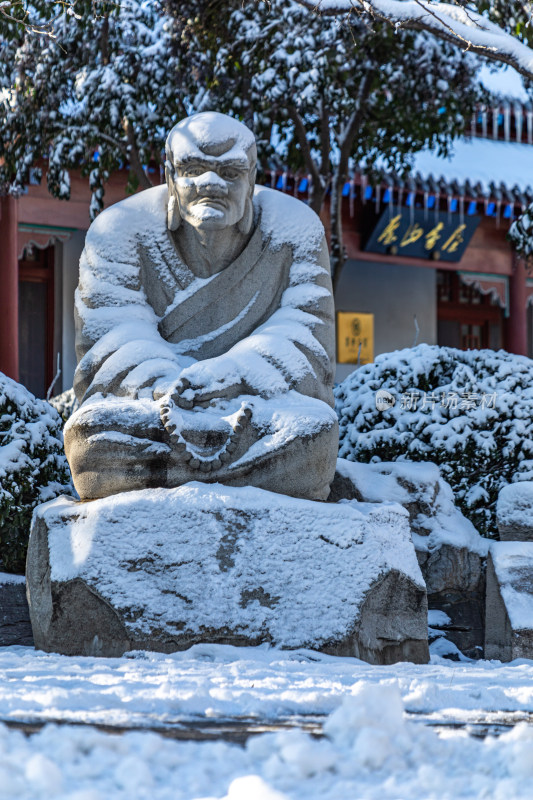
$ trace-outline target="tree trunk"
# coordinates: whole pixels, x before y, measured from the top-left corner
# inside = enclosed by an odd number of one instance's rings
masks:
[[[242,80],[242,88],[241,101],[244,107],[243,118],[243,123],[255,133],[254,116],[253,104],[250,99],[251,91],[251,82],[249,74],[245,71]]]
[[[312,184],[309,194],[309,205],[315,213],[319,214],[323,203],[325,191],[324,181],[318,166],[313,158],[304,123],[295,106],[288,106],[287,111],[294,124],[296,137],[300,145],[305,164],[311,179]]]
[[[140,158],[134,136],[133,128],[128,119],[124,119],[123,124],[128,144],[128,155],[131,168],[138,180],[141,188],[144,189],[151,188],[153,184],[144,170]]]
[[[103,19],[102,23],[101,44],[101,51],[102,61],[103,65],[109,65],[109,18],[106,13]]]
[[[324,187],[320,184],[318,185],[313,181],[309,195],[309,207],[319,216],[323,203],[324,199]]]
[[[342,191],[348,175],[349,156],[352,151],[354,141],[363,119],[365,112],[365,104],[370,92],[374,77],[374,70],[370,69],[361,81],[354,111],[340,133],[339,140],[339,162],[335,169],[331,186],[330,217],[330,258],[333,289],[335,293],[338,286],[345,261],[342,226]]]
[[[342,198],[343,178],[340,174],[339,170],[336,170],[333,179],[331,189],[330,214],[330,257],[333,291],[335,292],[338,286],[345,260],[343,241],[342,224]]]

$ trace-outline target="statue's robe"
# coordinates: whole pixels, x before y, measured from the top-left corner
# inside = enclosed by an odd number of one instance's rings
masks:
[[[76,295],[76,346],[78,361],[74,385],[80,407],[65,427],[65,445],[76,488],[83,500],[132,489],[175,486],[196,478],[235,485],[252,485],[295,496],[326,500],[335,467],[339,427],[333,410],[334,326],[329,260],[322,226],[317,216],[300,201],[267,188],[256,187],[254,198],[254,230],[244,251],[228,266],[209,278],[197,278],[181,259],[166,223],[166,185],[142,192],[104,211],[90,227],[80,265],[80,281]],[[243,401],[253,406],[250,431],[240,439],[232,460],[207,474],[196,471],[178,454],[160,419],[160,399],[174,386],[184,368],[196,363],[214,389],[232,381],[244,387],[240,398],[184,413],[188,430],[207,428],[216,415],[231,417]]]

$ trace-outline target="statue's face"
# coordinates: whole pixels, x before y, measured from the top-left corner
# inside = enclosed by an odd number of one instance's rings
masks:
[[[184,162],[175,164],[175,189],[179,204],[181,218],[197,228],[217,230],[236,225],[244,216],[246,201],[251,192],[250,181],[250,164],[243,164],[242,160],[221,159],[211,156],[203,156],[199,155]]]
[[[217,112],[202,112],[183,119],[174,126],[167,137],[165,169],[169,193],[167,208],[167,223],[169,230],[176,231],[183,220],[198,229],[219,230],[235,227],[240,234],[249,234],[253,223],[253,198],[257,153],[254,135],[244,124],[233,118]]]

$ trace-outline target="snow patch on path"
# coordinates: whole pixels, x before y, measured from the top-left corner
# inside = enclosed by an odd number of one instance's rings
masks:
[[[451,662],[434,655],[430,665],[399,664],[388,666],[372,666],[354,658],[340,658],[308,650],[282,650],[266,646],[238,648],[224,645],[201,644],[179,653],[133,652],[122,658],[71,657],[45,653],[18,646],[0,648],[0,720],[82,722],[102,725],[151,727],[170,726],[178,721],[241,719],[282,720],[293,716],[326,715],[334,712],[359,683],[384,686],[396,681],[407,711],[416,714],[438,714],[439,719],[466,721],[494,712],[525,715],[533,713],[533,661],[520,660],[503,665],[498,662]]]
[[[325,736],[317,740],[297,729],[250,738],[244,748],[222,742],[174,742],[150,732],[130,732],[121,736],[105,734],[90,728],[74,728],[49,725],[31,738],[0,724],[0,783],[5,800],[57,799],[74,800],[142,799],[169,800],[337,800],[341,798],[397,798],[410,797],[440,800],[487,797],[498,799],[530,797],[533,762],[530,757],[533,740],[533,729],[523,723],[497,739],[491,737],[481,740],[456,732],[443,737],[428,728],[405,720],[401,689],[395,679],[374,684],[359,679],[324,725]]]

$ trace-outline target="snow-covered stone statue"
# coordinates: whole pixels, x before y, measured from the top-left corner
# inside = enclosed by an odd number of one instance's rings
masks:
[[[40,506],[33,516],[26,572],[33,635],[37,648],[71,654],[118,656],[130,649],[181,650],[199,642],[251,645],[267,642],[288,648],[309,647],[380,663],[409,659],[427,661],[427,597],[405,510],[395,504],[326,503],[336,466],[338,428],[332,397],[334,332],[329,260],[319,217],[298,200],[255,184],[256,152],[254,136],[243,124],[218,113],[202,113],[177,123],[167,139],[167,185],[143,191],[102,213],[88,232],[76,300],[78,365],[74,386],[80,405],[65,427],[66,452],[82,502],[63,497]]]
[[[144,191],[108,209],[90,226],[81,263],[76,303],[78,365],[74,387],[81,406],[65,428],[65,444],[77,491],[84,500],[147,487],[175,487],[192,480],[256,486],[296,497],[326,500],[334,473],[338,441],[337,419],[333,410],[334,322],[328,253],[319,217],[298,200],[255,184],[256,148],[253,133],[241,123],[222,114],[206,112],[181,120],[169,134],[166,149],[166,185]]]

